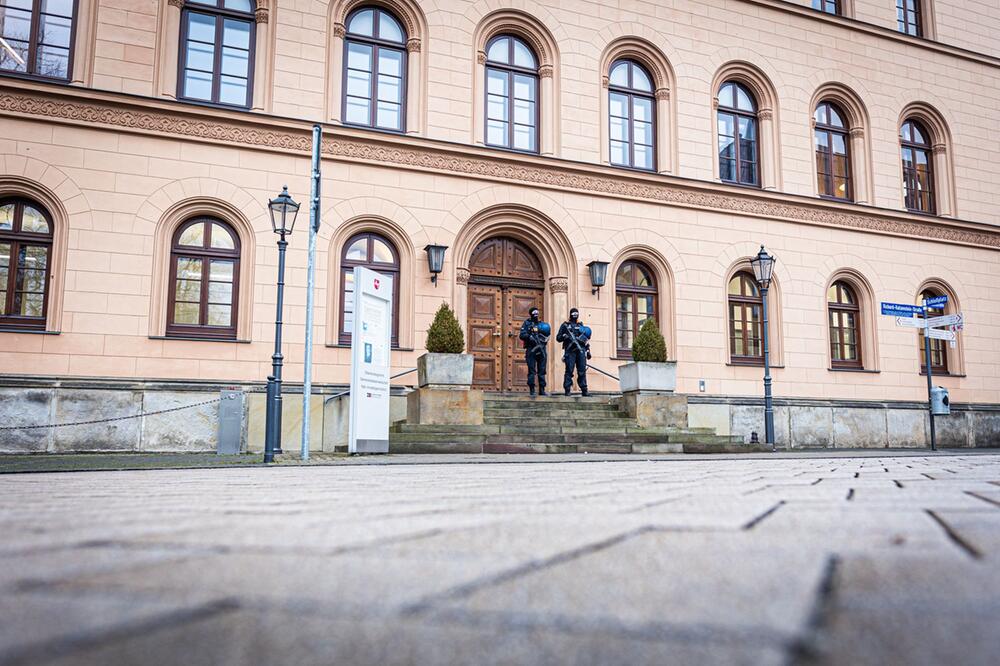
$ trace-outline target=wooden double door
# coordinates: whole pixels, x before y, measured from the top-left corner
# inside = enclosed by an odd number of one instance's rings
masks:
[[[474,250],[470,266],[470,281],[468,289],[468,324],[469,351],[474,357],[473,385],[483,390],[527,392],[527,369],[524,359],[523,345],[519,338],[520,325],[528,317],[531,307],[537,307],[544,313],[544,284],[540,263],[533,252],[517,240],[506,238],[494,238],[483,242]]]

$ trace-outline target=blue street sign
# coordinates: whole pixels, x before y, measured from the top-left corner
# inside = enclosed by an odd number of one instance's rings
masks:
[[[882,302],[881,305],[881,314],[892,316],[908,316],[921,315],[925,312],[923,306],[916,305]]]
[[[938,296],[924,300],[924,306],[931,308],[943,308],[947,304],[948,300],[947,294],[946,295]]]

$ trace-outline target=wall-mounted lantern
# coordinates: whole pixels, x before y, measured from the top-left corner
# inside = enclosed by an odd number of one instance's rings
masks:
[[[601,287],[605,286],[606,282],[607,272],[609,264],[608,262],[594,260],[587,264],[592,285],[592,294],[596,294],[599,300],[599,292]]]
[[[428,267],[431,277],[432,282],[436,287],[438,275],[443,271],[444,258],[448,246],[430,244],[424,248],[427,255]]]

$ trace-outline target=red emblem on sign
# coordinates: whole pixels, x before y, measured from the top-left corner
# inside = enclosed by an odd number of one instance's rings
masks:
[[[377,291],[378,290],[380,285],[380,281],[378,279],[374,279],[373,284],[374,282],[374,287]]]

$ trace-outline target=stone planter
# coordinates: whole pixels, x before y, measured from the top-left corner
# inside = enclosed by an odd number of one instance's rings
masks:
[[[469,390],[472,384],[473,370],[473,356],[465,354],[427,353],[417,358],[418,387],[425,388],[455,390]]]
[[[676,362],[671,361],[662,363],[652,362],[636,362],[628,363],[619,367],[620,390],[624,393],[638,392],[647,393],[656,393],[673,392],[676,387]]]

